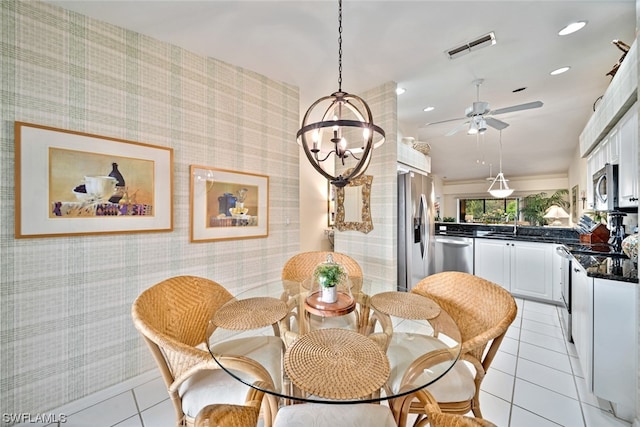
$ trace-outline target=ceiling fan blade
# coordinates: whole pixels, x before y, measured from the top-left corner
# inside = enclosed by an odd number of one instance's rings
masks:
[[[500,120],[490,117],[485,117],[484,119],[487,124],[495,129],[500,130],[504,129],[509,126],[509,124]]]
[[[446,123],[454,121],[465,120],[468,118],[466,117],[461,117],[459,118],[449,119],[436,122],[431,122],[427,123],[422,127],[439,124]]]
[[[469,124],[469,121],[467,121],[457,126],[453,129],[446,133],[445,136],[451,136],[463,129]]]
[[[491,111],[490,114],[495,115],[524,110],[538,108],[543,106],[543,102],[539,101],[532,102],[503,108]]]

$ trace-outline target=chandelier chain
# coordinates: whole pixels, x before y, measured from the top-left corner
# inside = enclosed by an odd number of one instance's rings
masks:
[[[341,88],[342,82],[342,0],[339,0],[339,4],[338,23],[339,23],[338,30],[339,37],[338,38],[338,53],[339,59],[338,57],[339,62],[338,71],[338,92],[342,92]]]

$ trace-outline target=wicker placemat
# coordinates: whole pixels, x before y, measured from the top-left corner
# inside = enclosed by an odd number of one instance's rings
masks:
[[[421,295],[404,292],[397,292],[391,291],[373,295],[370,300],[371,306],[383,313],[393,316],[415,320],[428,320],[437,317],[440,313],[441,309],[433,300]]]
[[[242,330],[255,329],[271,325],[284,318],[287,313],[287,307],[286,303],[279,299],[270,297],[254,297],[232,301],[221,307],[214,315],[213,322],[218,327],[231,330]]]
[[[304,391],[323,398],[336,399],[358,399],[369,395],[379,390],[385,384],[390,372],[389,361],[384,353],[374,341],[354,331],[343,329],[319,329],[303,335],[288,348],[284,357],[284,365],[286,373],[294,384]]]

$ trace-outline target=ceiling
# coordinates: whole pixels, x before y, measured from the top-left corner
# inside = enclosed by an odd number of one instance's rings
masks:
[[[398,97],[399,134],[431,144],[432,172],[448,181],[483,180],[498,169],[499,132],[491,128],[479,140],[463,131],[451,136],[443,136],[463,120],[425,126],[429,122],[464,117],[464,110],[477,98],[473,80],[483,78],[479,97],[494,109],[540,100],[545,104],[541,108],[504,114],[495,117],[511,125],[502,131],[503,171],[507,177],[565,174],[577,152],[578,136],[592,113],[594,102],[603,94],[611,79],[607,74],[623,53],[610,42],[618,38],[630,45],[635,39],[635,0],[617,1],[447,1],[343,0],[343,90],[355,94],[390,81],[396,82],[407,91]],[[305,1],[61,1],[51,0],[47,2],[183,47],[191,51],[250,69],[272,78],[298,86],[303,111],[316,99],[338,89],[337,2],[325,0]],[[451,60],[444,52],[492,31],[498,43]],[[562,37],[556,33],[567,24],[579,20],[588,20],[587,26],[579,32]],[[562,66],[572,66],[568,72],[554,77],[548,73]],[[430,112],[422,111],[428,105],[436,108]]]

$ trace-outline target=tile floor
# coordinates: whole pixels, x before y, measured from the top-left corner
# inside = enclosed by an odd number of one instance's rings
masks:
[[[610,405],[602,402],[586,391],[585,383],[577,360],[574,346],[565,340],[560,326],[558,307],[531,301],[517,300],[519,309],[518,316],[512,325],[483,383],[481,399],[484,417],[500,427],[629,427],[630,424],[614,417]],[[111,396],[103,396],[85,408],[78,408],[68,412],[67,422],[61,425],[65,427],[174,427],[174,412],[160,377],[150,373],[142,383],[128,388],[126,384],[119,390],[115,388]],[[30,423],[23,426],[38,426]]]

